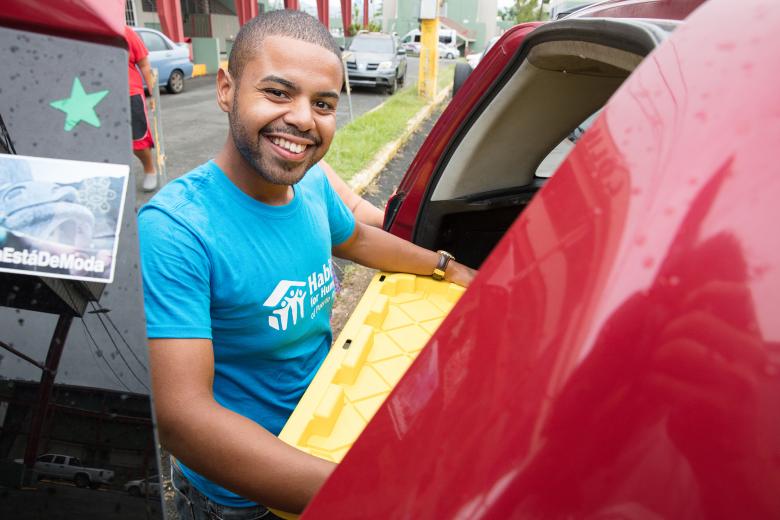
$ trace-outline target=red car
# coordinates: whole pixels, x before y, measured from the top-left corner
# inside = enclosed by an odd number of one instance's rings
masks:
[[[767,1],[708,0],[680,24],[668,21],[576,18],[543,25],[520,25],[505,35],[468,80],[437,123],[387,208],[386,228],[429,248],[449,250],[466,263],[482,267],[478,276],[305,512],[306,518],[780,518],[780,233],[772,230],[780,218],[780,172],[775,154],[780,138],[780,96],[777,91],[780,56],[780,3]],[[557,169],[554,165],[578,129],[587,128]]]

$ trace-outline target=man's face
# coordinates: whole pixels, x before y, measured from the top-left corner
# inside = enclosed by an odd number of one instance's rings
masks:
[[[332,141],[336,126],[336,109],[342,82],[342,65],[334,54],[321,46],[288,37],[271,36],[264,39],[261,47],[245,64],[239,79],[234,81],[229,119],[233,142],[243,158],[266,182],[282,185],[296,184],[311,166],[317,163],[326,153]]]

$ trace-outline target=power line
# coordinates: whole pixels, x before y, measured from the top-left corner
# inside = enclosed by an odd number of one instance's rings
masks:
[[[91,348],[88,347],[94,359],[96,354],[103,359],[104,362],[116,379],[128,392],[133,392],[117,373],[102,353],[99,347],[82,315],[79,318],[87,335],[91,341],[95,348],[95,352],[92,352]],[[68,285],[66,282],[63,286],[68,297],[74,309],[76,308],[75,300],[74,300],[69,291]]]
[[[134,392],[130,388],[117,373],[102,353],[99,346],[94,338],[91,333],[83,317],[80,317],[81,321],[84,326],[84,329],[92,343],[95,347],[96,351],[99,355],[104,361],[106,365],[121,385],[129,392]]]
[[[117,344],[108,328],[102,318],[101,313],[97,312],[99,313],[94,313],[103,327],[107,334],[109,339],[113,345],[117,353],[127,368],[133,376],[141,385],[145,389],[149,392],[149,388],[146,384],[135,372],[119,349]],[[95,308],[94,302],[90,302]]]
[[[145,372],[148,372],[146,365],[135,353],[133,349],[111,318],[108,310],[100,308],[92,312],[95,313],[103,313],[113,328],[117,333],[122,341],[127,347],[131,354]]]

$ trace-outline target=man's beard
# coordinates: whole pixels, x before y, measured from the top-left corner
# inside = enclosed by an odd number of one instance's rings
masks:
[[[229,123],[234,144],[243,158],[262,179],[270,184],[291,186],[299,182],[310,168],[320,160],[322,156],[312,156],[307,163],[289,163],[285,161],[263,156],[260,149],[263,135],[270,133],[286,134],[305,138],[313,142],[315,147],[321,145],[321,139],[308,133],[304,133],[294,127],[282,124],[274,126],[269,125],[265,127],[254,137],[249,135],[239,116],[238,104],[235,102],[229,116]]]

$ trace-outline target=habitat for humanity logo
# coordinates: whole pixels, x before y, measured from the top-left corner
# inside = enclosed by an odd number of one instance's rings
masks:
[[[303,318],[304,312],[304,300],[305,292],[299,288],[307,286],[305,282],[282,280],[278,284],[270,296],[266,300],[263,305],[267,307],[280,307],[271,312],[273,315],[268,317],[268,322],[271,327],[277,330],[287,330],[290,320],[294,326],[299,318]]]
[[[307,294],[311,308],[310,316],[312,320],[331,300],[335,286],[333,281],[332,266],[330,262],[322,265],[322,270],[313,272],[309,275],[306,282],[285,280],[280,281],[270,295],[263,304],[264,307],[276,307],[268,318],[268,325],[276,330],[284,331],[295,325],[304,318],[305,311],[304,307]]]

